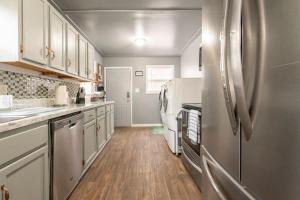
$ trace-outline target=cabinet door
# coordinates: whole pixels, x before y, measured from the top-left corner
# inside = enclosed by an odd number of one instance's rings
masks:
[[[93,120],[85,125],[84,128],[84,157],[85,167],[89,166],[91,162],[96,155],[97,151],[97,146],[96,127],[96,120]]]
[[[65,21],[62,15],[52,7],[50,7],[50,25],[49,23],[50,30],[49,41],[50,51],[49,55],[50,59],[49,63],[50,67],[65,71],[64,59],[65,35]]]
[[[47,64],[46,57],[46,30],[48,9],[48,5],[42,0],[28,0],[24,1],[23,0],[22,9],[22,57],[23,59],[31,61],[45,65]]]
[[[87,71],[88,75],[88,79],[92,80],[94,77],[94,47],[90,44],[88,44],[88,69]]]
[[[72,73],[70,74],[78,75],[78,64],[77,60],[78,56],[78,34],[74,27],[72,25],[68,24],[67,27],[67,35],[66,33],[67,39],[67,46],[66,50],[67,50],[66,54],[67,54],[66,58],[66,62],[67,72]]]
[[[106,115],[106,130],[107,140],[109,140],[111,136],[111,121],[110,123],[111,119],[110,112],[107,112]]]
[[[87,43],[80,35],[79,40],[79,75],[82,77],[87,77]]]
[[[1,169],[0,170],[0,185],[4,185],[7,189],[9,193],[10,199],[15,200],[49,200],[49,176],[48,165],[48,145],[42,148],[16,161]]]
[[[105,125],[106,127],[105,120],[105,116],[98,118],[97,123],[97,137],[98,145],[98,149],[99,151],[101,147],[105,144],[106,140],[106,132],[105,132],[106,130]]]
[[[112,110],[110,115],[111,117],[110,126],[111,124],[111,136],[114,132],[114,111]]]

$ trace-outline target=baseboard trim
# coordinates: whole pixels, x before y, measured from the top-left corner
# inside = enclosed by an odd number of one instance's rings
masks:
[[[162,124],[132,124],[131,127],[157,127],[164,126]]]

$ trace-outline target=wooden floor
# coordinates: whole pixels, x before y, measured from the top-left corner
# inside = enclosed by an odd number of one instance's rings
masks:
[[[72,200],[197,200],[201,200],[201,193],[182,164],[180,158],[171,153],[166,144],[162,135],[153,134],[151,128],[121,128],[116,130],[110,143],[105,148],[76,188],[70,198]]]

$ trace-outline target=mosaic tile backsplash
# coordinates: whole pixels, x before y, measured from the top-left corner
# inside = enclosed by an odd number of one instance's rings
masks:
[[[48,78],[30,75],[17,73],[6,71],[0,71],[0,85],[7,85],[7,93],[14,96],[14,99],[31,99],[50,98],[54,98],[55,92],[55,88],[59,85],[66,85],[70,97],[72,98],[76,97],[76,94],[80,86],[80,82],[71,81],[67,81]]]

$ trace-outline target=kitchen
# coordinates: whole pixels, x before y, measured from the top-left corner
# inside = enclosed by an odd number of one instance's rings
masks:
[[[296,157],[300,139],[297,133],[300,127],[298,120],[300,114],[298,88],[299,83],[298,73],[300,53],[300,26],[296,19],[299,15],[300,3],[294,0],[279,1],[269,0],[190,0],[183,2],[172,0],[161,1],[131,0],[0,0],[0,184],[1,200],[38,200],[145,199],[260,200],[299,199],[300,163]]]

